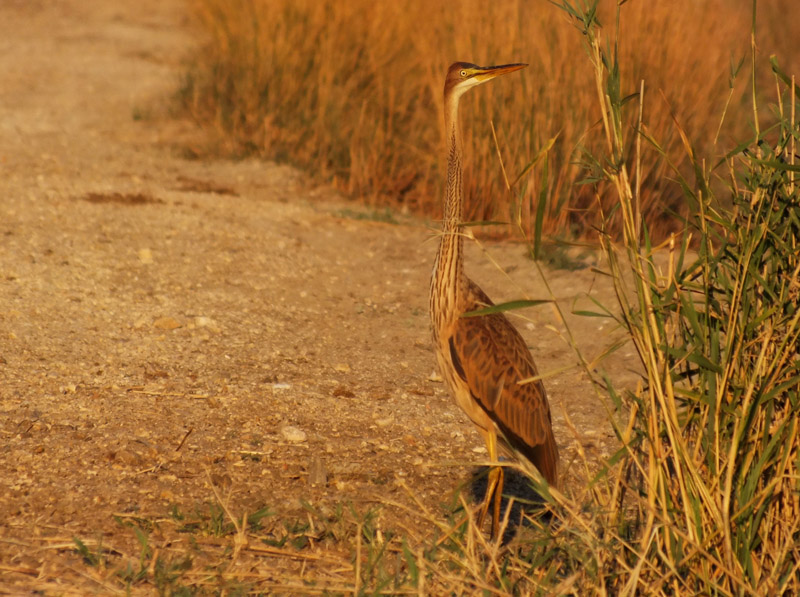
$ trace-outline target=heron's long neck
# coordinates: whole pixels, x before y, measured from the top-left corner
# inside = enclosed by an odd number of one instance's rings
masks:
[[[432,293],[439,296],[432,297],[433,301],[440,300],[440,312],[453,313],[458,302],[459,294],[463,289],[465,281],[463,275],[463,240],[461,229],[463,215],[461,146],[458,123],[458,96],[445,96],[445,124],[447,136],[448,157],[447,176],[443,215],[442,234],[434,268]]]
[[[447,135],[448,160],[446,192],[444,202],[444,209],[443,232],[448,233],[459,233],[462,222],[463,212],[462,185],[462,162],[460,134],[458,124],[458,98],[448,98],[447,104],[445,108],[445,123]]]

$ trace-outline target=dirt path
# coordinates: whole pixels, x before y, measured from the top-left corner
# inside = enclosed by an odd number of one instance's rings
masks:
[[[434,365],[428,332],[427,287],[434,246],[422,222],[391,224],[354,218],[329,191],[311,189],[299,174],[287,168],[258,162],[193,161],[181,158],[198,134],[189,124],[168,118],[164,107],[180,76],[180,62],[194,43],[183,3],[176,0],[116,3],[97,0],[17,1],[0,3],[0,361],[0,590],[57,593],[85,579],[71,537],[84,537],[117,547],[125,542],[114,516],[163,516],[171,506],[185,508],[214,499],[210,483],[232,494],[230,506],[239,513],[267,505],[279,513],[299,511],[301,498],[318,505],[406,500],[403,482],[432,507],[447,499],[484,455],[480,437],[431,375]],[[610,436],[603,407],[580,372],[571,368],[546,380],[564,464],[573,461],[578,443],[564,421],[567,411],[590,458],[600,457]],[[521,246],[500,244],[489,251],[506,275],[475,247],[470,248],[469,272],[497,300],[548,297]],[[563,369],[577,361],[550,309],[539,307],[519,322],[543,371]],[[546,277],[567,312],[590,291],[609,303],[611,294],[588,268],[577,272],[549,271]],[[567,319],[583,351],[591,357],[611,339],[598,318]],[[619,354],[620,369],[631,354]]]

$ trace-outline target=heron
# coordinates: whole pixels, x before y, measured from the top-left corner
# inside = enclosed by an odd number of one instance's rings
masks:
[[[447,149],[447,174],[441,235],[431,280],[430,307],[434,347],[439,370],[456,402],[478,428],[485,440],[491,465],[486,490],[477,525],[482,526],[493,496],[494,500],[491,535],[495,536],[499,523],[504,474],[498,460],[498,447],[506,455],[514,457],[531,474],[534,467],[550,486],[558,487],[559,456],[552,428],[549,404],[542,381],[520,383],[538,375],[533,357],[521,335],[501,311],[467,318],[464,314],[494,306],[488,296],[464,273],[463,238],[462,150],[459,130],[458,111],[460,98],[467,90],[500,76],[525,68],[526,64],[519,63],[496,66],[480,66],[459,61],[448,68],[444,87],[444,113]]]

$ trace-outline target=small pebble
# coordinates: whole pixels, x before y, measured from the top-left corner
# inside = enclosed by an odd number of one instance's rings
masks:
[[[220,330],[219,326],[215,320],[209,317],[203,316],[197,316],[194,322],[197,327],[202,328],[207,328],[214,332],[218,332]]]
[[[307,437],[306,433],[302,430],[296,427],[292,426],[284,426],[281,431],[284,438],[288,441],[293,443],[297,443],[306,441]]]
[[[175,319],[171,317],[162,317],[157,319],[153,323],[153,327],[164,330],[173,330],[182,327],[182,324]]]
[[[316,485],[323,486],[327,484],[327,473],[321,458],[318,455],[314,455],[311,459],[308,468],[308,484],[314,486]]]
[[[375,420],[376,424],[380,427],[385,427],[390,425],[395,422],[393,421],[395,420],[393,415],[383,418],[379,418]]]

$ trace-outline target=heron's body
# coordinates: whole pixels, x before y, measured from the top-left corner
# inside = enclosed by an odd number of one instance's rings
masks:
[[[445,84],[445,120],[448,148],[448,168],[442,234],[431,283],[430,304],[435,352],[440,372],[458,404],[478,427],[486,439],[490,458],[496,460],[498,442],[526,468],[535,467],[551,485],[558,485],[558,453],[552,430],[548,400],[541,382],[518,383],[537,375],[535,364],[523,338],[502,313],[464,318],[463,314],[493,305],[485,293],[465,275],[463,267],[462,215],[463,211],[461,150],[458,123],[458,105],[460,97],[467,89],[497,75],[519,69],[525,65],[480,68],[468,63],[456,63],[450,67]],[[502,486],[501,469],[496,469],[493,484]],[[483,515],[494,488],[491,478]],[[495,501],[495,524],[499,511],[499,494]]]

